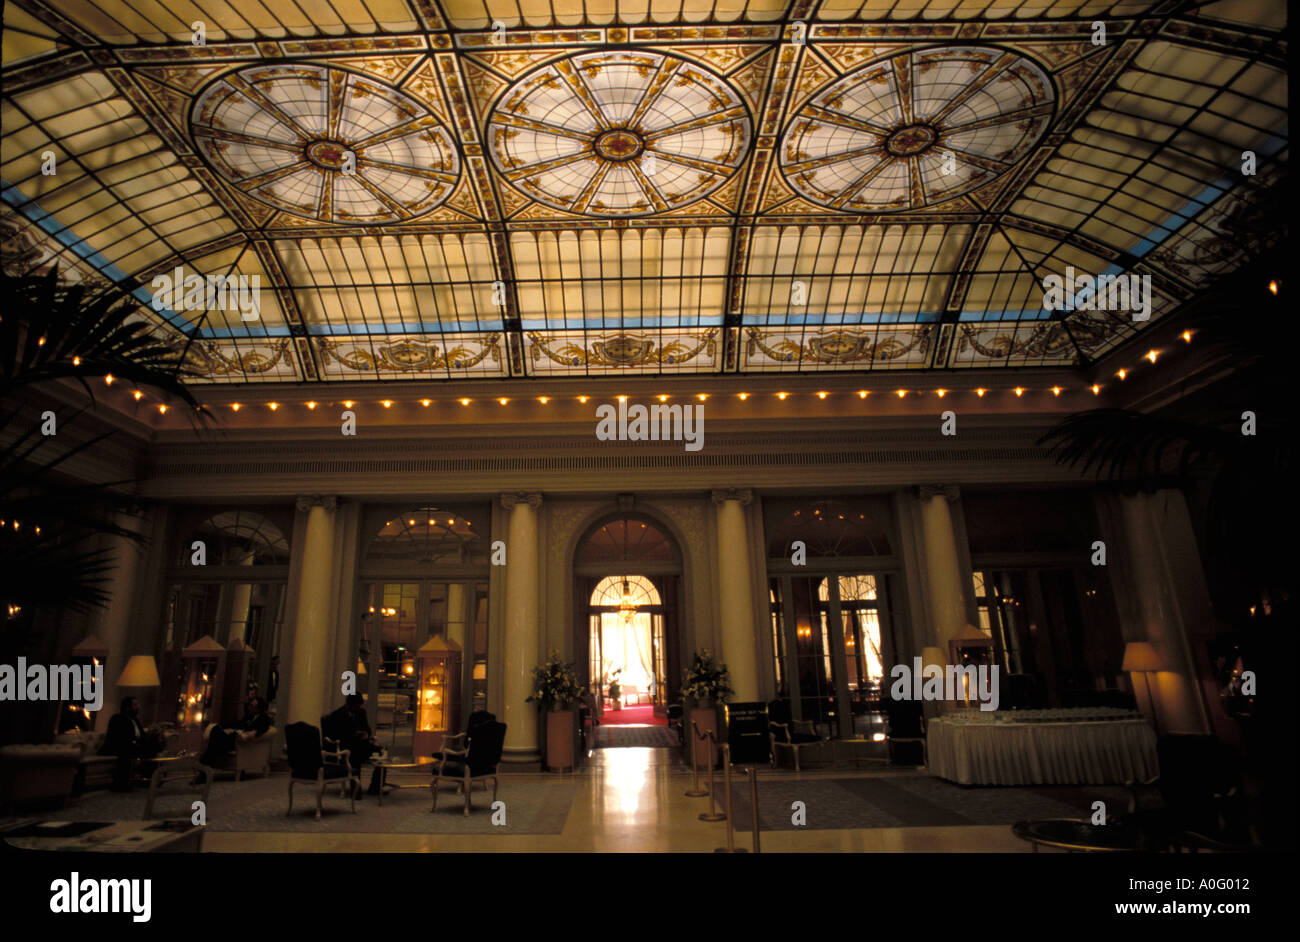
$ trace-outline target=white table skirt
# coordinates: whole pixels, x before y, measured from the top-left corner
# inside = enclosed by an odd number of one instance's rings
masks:
[[[951,718],[936,718],[927,725],[927,748],[929,768],[938,775],[961,784],[998,785],[1069,784],[1121,784],[1128,781],[1148,781],[1159,775],[1155,733],[1144,719],[1061,723],[969,722]]]

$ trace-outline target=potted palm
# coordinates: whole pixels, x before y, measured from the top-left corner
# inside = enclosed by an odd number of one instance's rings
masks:
[[[726,665],[718,663],[709,651],[705,649],[694,654],[691,662],[684,672],[683,696],[695,700],[695,705],[690,712],[689,737],[694,744],[692,756],[696,764],[711,760],[716,765],[720,750],[715,749],[713,757],[709,758],[707,745],[693,731],[697,726],[701,734],[712,730],[716,744],[718,740],[720,726],[717,707],[728,700],[735,693],[729,684],[729,673]]]
[[[554,651],[543,665],[533,669],[533,693],[526,701],[538,703],[538,709],[545,717],[545,767],[551,771],[572,770],[574,763],[574,735],[576,713],[574,707],[582,701],[583,691],[573,664],[562,661],[558,651]]]

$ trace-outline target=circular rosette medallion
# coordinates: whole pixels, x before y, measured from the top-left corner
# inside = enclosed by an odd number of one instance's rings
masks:
[[[459,159],[450,135],[422,102],[373,78],[330,67],[307,65],[271,65],[246,68],[223,76],[200,93],[191,110],[191,131],[200,151],[227,181],[258,200],[293,214],[334,223],[364,224],[414,219],[439,205],[450,195],[460,175]]]
[[[725,80],[696,64],[657,52],[603,51],[564,58],[529,73],[501,95],[488,123],[490,150],[496,167],[512,185],[533,199],[556,209],[599,216],[628,216],[661,212],[694,202],[723,185],[745,156],[751,139],[751,120],[741,97]]]
[[[1028,58],[1006,50],[982,47],[954,47],[901,53],[856,70],[811,98],[796,114],[781,144],[780,165],[792,187],[810,200],[833,209],[872,213],[909,210],[952,199],[997,177],[1020,161],[1044,134],[1054,113],[1055,93],[1048,76]]]

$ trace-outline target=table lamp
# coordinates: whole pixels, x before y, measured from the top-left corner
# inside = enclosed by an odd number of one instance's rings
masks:
[[[136,688],[160,687],[160,680],[154,656],[142,655],[137,655],[131,657],[117,681],[117,687]]]
[[[1148,698],[1151,705],[1153,723],[1159,732],[1158,712],[1149,677],[1150,672],[1159,672],[1164,666],[1161,657],[1152,643],[1144,641],[1131,641],[1126,643],[1121,669],[1126,672],[1143,674]]]

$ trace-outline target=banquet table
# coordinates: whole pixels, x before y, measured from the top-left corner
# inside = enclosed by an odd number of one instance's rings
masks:
[[[1120,784],[1131,781],[1149,782],[1159,775],[1155,733],[1144,718],[1028,722],[977,715],[968,717],[940,717],[930,721],[927,728],[927,752],[930,771],[958,784],[997,785],[1078,784]]]

